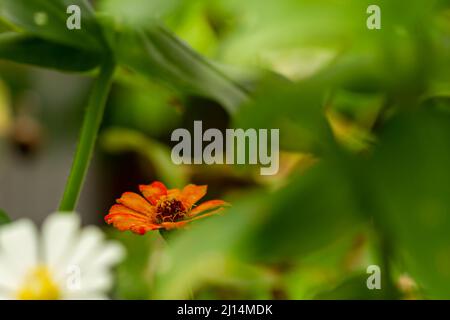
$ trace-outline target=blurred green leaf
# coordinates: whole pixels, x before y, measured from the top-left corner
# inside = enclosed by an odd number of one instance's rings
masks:
[[[240,104],[247,99],[247,92],[242,86],[218,69],[211,63],[199,55],[161,26],[156,25],[145,29],[136,29],[121,27],[120,26],[113,44],[120,63],[151,78],[158,79],[168,85],[184,92],[217,100],[231,113],[235,112]]]
[[[36,66],[64,71],[79,72],[87,71],[96,67],[100,62],[100,58],[98,54],[88,51],[74,48],[48,41],[39,38],[12,33],[0,34],[0,59],[4,59],[20,63],[30,64]]]
[[[313,299],[326,300],[377,300],[388,299],[389,295],[387,294],[386,290],[369,290],[367,287],[366,282],[369,275],[367,274],[360,274],[348,278],[343,281],[335,288],[333,290],[325,291],[316,295]]]
[[[169,27],[182,39],[185,41],[197,51],[206,56],[214,56],[218,45],[218,36],[221,31],[217,28],[221,28],[217,12],[218,10],[214,11],[213,9],[217,4],[217,2],[207,1],[200,1],[196,0],[189,4],[185,3],[178,6],[178,13],[170,17],[173,19],[166,19]]]
[[[280,129],[280,145],[281,149],[304,152],[316,152],[320,153],[329,149],[334,144],[334,140],[324,112],[324,103],[325,93],[323,84],[315,81],[306,81],[296,84],[286,81],[270,78],[272,79],[263,80],[255,92],[252,100],[242,106],[233,119],[233,127],[238,128],[255,128],[259,129],[276,128]]]
[[[2,0],[0,4],[1,16],[10,22],[19,27],[32,34],[54,42],[76,47],[99,51],[104,50],[104,45],[102,32],[97,23],[94,11],[88,1],[82,0]],[[65,24],[69,16],[66,12],[69,5],[76,5],[80,7],[81,11],[81,30],[69,30]]]
[[[406,269],[431,298],[449,298],[450,274],[450,207],[450,172],[449,168],[450,158],[450,113],[427,108],[418,111],[400,114],[388,123],[381,133],[379,146],[376,148],[373,160],[363,169],[366,173],[367,181],[373,181],[371,202],[368,206],[374,214],[379,224],[383,227],[393,246],[404,260]]]
[[[2,210],[0,208],[0,225],[6,224],[10,222],[11,220],[7,214]]]
[[[319,55],[308,54],[308,52],[321,51],[333,58],[333,53],[353,43],[361,28],[365,24],[364,5],[366,1],[356,0],[343,3],[335,1],[323,0],[308,1],[288,0],[262,2],[255,0],[245,1],[227,0],[220,2],[232,12],[239,16],[235,32],[229,36],[222,49],[221,54],[224,58],[225,62],[274,68],[278,71],[286,70],[290,74],[302,77],[317,69],[328,58],[318,59]]]
[[[130,0],[126,1],[120,0],[101,0],[99,3],[99,10],[109,14],[120,20],[137,27],[145,27],[150,25],[156,21],[156,19],[160,19],[178,6],[183,1],[177,0],[154,0],[150,1],[146,0]]]
[[[258,213],[258,226],[254,226],[255,230],[247,230],[246,234],[247,240],[242,244],[247,256],[250,252],[253,259],[274,260],[279,260],[297,255],[304,256],[329,244],[345,235],[351,234],[359,228],[364,220],[361,210],[357,191],[345,166],[341,166],[338,162],[322,160],[324,162],[315,166],[303,175],[295,179],[286,187],[277,192],[266,206],[266,210]]]
[[[178,95],[163,86],[147,81],[140,81],[142,76],[137,77],[134,73],[132,78],[139,78],[135,82],[123,83],[123,88],[117,85],[110,103],[109,107],[111,118],[109,122],[112,126],[119,127],[124,127],[137,130],[152,137],[159,137],[167,135],[168,132],[178,127],[182,118],[182,115],[177,108],[177,103],[180,99]]]
[[[356,234],[350,233],[338,241],[334,242],[306,257],[302,257],[286,274],[283,280],[290,299],[312,299],[322,292],[331,291],[340,285],[342,281],[353,275],[358,275],[370,265],[378,262],[373,255],[372,241],[369,230],[359,230]]]

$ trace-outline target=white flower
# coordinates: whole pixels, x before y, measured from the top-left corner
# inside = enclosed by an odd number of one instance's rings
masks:
[[[113,282],[111,268],[123,259],[124,253],[123,247],[117,243],[110,241],[105,241],[103,234],[98,227],[90,226],[80,229],[80,217],[74,213],[62,214],[56,213],[49,216],[45,221],[42,228],[42,235],[39,236],[35,226],[30,220],[23,219],[0,227],[0,299],[107,299],[106,293],[111,289]]]

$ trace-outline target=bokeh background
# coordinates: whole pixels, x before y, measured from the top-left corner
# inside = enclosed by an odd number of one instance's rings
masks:
[[[227,299],[231,298],[264,299],[377,299],[450,298],[450,2],[444,0],[380,1],[350,0],[279,0],[275,1],[199,0],[97,0],[91,2],[100,17],[113,17],[117,33],[132,27],[145,31],[146,43],[138,43],[139,36],[113,40],[123,61],[114,80],[96,150],[78,207],[84,223],[102,225],[111,237],[122,241],[128,249],[128,259],[118,267],[114,299],[183,298]],[[92,80],[92,72],[68,73],[0,60],[0,207],[14,219],[29,217],[39,223],[57,207],[68,175]],[[225,215],[202,222],[187,232],[177,232],[167,245],[156,232],[141,236],[117,232],[103,223],[103,216],[123,191],[136,191],[138,184],[160,180],[171,187],[181,187],[189,182],[209,185],[208,198],[224,198],[234,205]],[[191,128],[194,120],[203,120],[205,128],[280,128],[281,166],[278,176],[260,177],[259,166],[176,166],[170,160],[170,133],[177,127]],[[195,52],[192,59],[177,58],[179,47],[170,48],[158,34],[161,24]],[[382,290],[368,290],[366,268],[374,263],[382,269]],[[367,30],[367,8],[371,3],[380,5],[382,30]],[[204,64],[230,81],[234,90],[206,80]],[[156,52],[167,58],[175,70],[172,74],[159,65]],[[11,25],[2,19],[1,32],[10,31]]]

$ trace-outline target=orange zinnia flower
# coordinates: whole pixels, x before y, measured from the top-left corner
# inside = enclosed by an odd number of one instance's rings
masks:
[[[177,189],[167,189],[163,183],[156,181],[149,185],[140,185],[139,188],[143,196],[132,192],[125,192],[109,210],[109,214],[105,216],[106,223],[111,224],[121,231],[130,230],[135,233],[142,235],[151,230],[162,229],[169,230],[183,227],[186,223],[215,214],[216,214],[228,205],[225,201],[219,200],[209,200],[195,207],[195,203],[201,199],[207,192],[207,186],[188,185],[181,190]]]

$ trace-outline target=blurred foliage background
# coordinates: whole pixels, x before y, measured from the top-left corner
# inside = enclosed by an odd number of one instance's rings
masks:
[[[450,298],[450,0],[279,0],[275,1],[199,0],[92,0],[94,10],[83,11],[83,30],[74,37],[64,28],[56,29],[60,20],[65,23],[65,10],[40,29],[32,21],[44,6],[40,0],[20,1],[1,0],[0,83],[0,207],[13,218],[31,217],[38,222],[57,206],[68,172],[92,76],[106,45],[120,63],[109,99],[95,157],[78,207],[86,223],[102,224],[103,215],[120,194],[157,179],[174,188],[190,182],[209,185],[208,198],[224,198],[234,205],[225,215],[197,223],[193,229],[174,233],[167,245],[156,232],[141,236],[117,232],[105,226],[110,236],[125,243],[129,256],[119,268],[113,297],[124,299],[174,298],[223,299],[401,299]],[[175,166],[170,159],[170,133],[177,127],[191,128],[194,120],[203,120],[204,126],[218,128],[280,128],[281,156],[280,174],[262,178],[256,166]],[[368,290],[366,268],[374,263],[382,269],[382,290]],[[381,7],[382,30],[366,29],[367,8],[372,3]],[[15,37],[11,32],[30,34],[30,38]],[[64,5],[66,1],[54,0],[55,6]],[[73,1],[87,7],[87,1]]]

